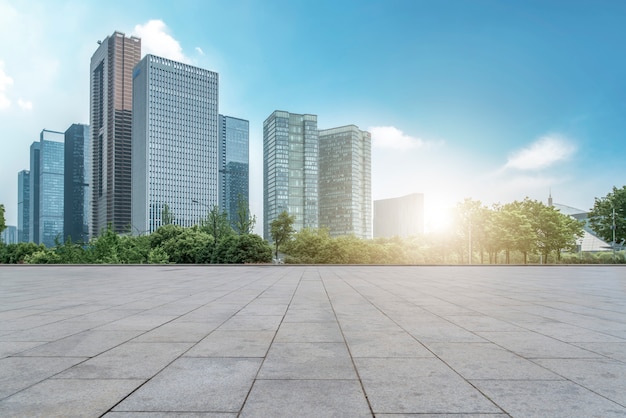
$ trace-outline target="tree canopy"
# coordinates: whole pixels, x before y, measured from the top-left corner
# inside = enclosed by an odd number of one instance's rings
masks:
[[[612,191],[602,198],[596,198],[593,207],[588,216],[591,227],[601,238],[607,242],[613,242],[613,225],[615,225],[615,242],[618,244],[626,240],[626,185],[621,188],[613,187]]]
[[[289,215],[285,210],[279,214],[279,216],[270,223],[270,234],[275,245],[275,256],[278,261],[278,257],[279,247],[287,242],[292,236],[295,230],[294,231],[293,225],[295,221],[295,217],[293,215]]]

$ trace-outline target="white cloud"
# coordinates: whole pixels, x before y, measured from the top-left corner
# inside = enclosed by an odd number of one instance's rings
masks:
[[[147,54],[152,54],[184,63],[191,63],[190,59],[184,55],[182,48],[179,42],[171,36],[165,23],[161,20],[151,20],[143,25],[136,25],[132,34],[141,38],[142,53]]]
[[[433,144],[418,138],[411,137],[395,127],[391,126],[381,126],[377,127],[371,127],[367,130],[371,133],[374,148],[383,148],[399,150],[405,150],[425,147]]]
[[[521,170],[537,170],[546,168],[560,161],[567,160],[576,150],[576,146],[566,140],[563,136],[557,135],[549,135],[541,138],[529,146],[525,148],[518,150],[509,156],[508,160],[504,167]]]
[[[3,110],[9,108],[11,104],[11,102],[6,94],[7,87],[13,84],[13,79],[6,74],[4,70],[4,62],[0,60],[0,110]]]
[[[195,47],[196,52],[200,53],[199,54],[204,56],[205,54],[203,50],[199,47]]]
[[[29,111],[33,109],[33,105],[31,101],[25,100],[24,100],[21,98],[17,101],[18,105],[22,110],[27,110]]]

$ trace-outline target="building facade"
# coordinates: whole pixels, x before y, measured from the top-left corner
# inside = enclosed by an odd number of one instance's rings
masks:
[[[132,229],[134,234],[151,233],[165,223],[174,223],[186,227],[198,224],[218,202],[219,145],[218,140],[218,73],[152,55],[146,55],[136,67],[133,74],[132,189]],[[167,219],[162,219],[167,211]]]
[[[64,172],[64,240],[70,239],[74,242],[88,243],[89,239],[89,208],[91,199],[90,186],[92,173],[90,155],[90,133],[88,125],[80,124],[72,124],[64,133],[64,159],[65,163]]]
[[[30,149],[29,196],[29,206],[28,235],[29,241],[38,244],[40,243],[39,229],[40,205],[40,149],[41,143],[38,141],[32,143]]]
[[[319,131],[319,226],[327,229],[332,237],[351,235],[365,239],[372,238],[371,163],[371,134],[352,125]]]
[[[424,233],[424,199],[423,194],[414,193],[403,197],[393,198],[374,201],[374,238],[405,237],[420,235]]]
[[[2,233],[0,237],[2,241],[3,242],[8,245],[9,244],[17,244],[18,242],[18,231],[16,226],[6,226],[5,230]]]
[[[91,58],[90,73],[90,116],[92,159],[91,212],[90,216],[91,236],[95,237],[110,224],[117,233],[127,231],[131,221],[131,136],[132,114],[132,70],[141,58],[141,42],[139,38],[126,36],[119,32],[116,32],[104,39]]]
[[[30,170],[23,170],[18,173],[18,215],[17,236],[18,242],[30,242],[29,233],[29,229],[30,225],[29,221],[30,203]]]
[[[39,242],[47,247],[55,246],[55,238],[63,243],[64,203],[64,133],[44,129],[40,135],[40,159],[39,202]]]
[[[281,212],[286,211],[295,217],[294,228],[297,232],[304,228],[318,228],[318,139],[317,116],[309,114],[296,114],[283,111],[274,111],[263,123],[264,205],[264,238],[271,241],[270,224]]]
[[[233,226],[237,217],[238,205],[240,201],[249,209],[249,121],[219,114],[219,207],[226,212]]]

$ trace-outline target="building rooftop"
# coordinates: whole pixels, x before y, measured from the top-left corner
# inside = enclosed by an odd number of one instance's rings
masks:
[[[624,417],[626,411],[626,266],[479,266],[457,267],[279,266],[164,266],[0,266],[0,416],[165,417],[339,417],[461,416]]]

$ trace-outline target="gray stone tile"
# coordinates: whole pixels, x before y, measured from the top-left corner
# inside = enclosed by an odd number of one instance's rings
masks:
[[[372,417],[371,413],[360,384],[357,380],[257,380],[254,385],[241,413],[240,417],[283,417],[287,418],[296,417],[327,417],[331,418],[340,417]]]
[[[352,331],[344,333],[352,357],[433,357],[433,354],[406,332],[402,331]]]
[[[181,412],[110,412],[102,416],[106,418],[235,418],[239,415],[236,413],[205,413],[199,412],[195,413]]]
[[[561,380],[561,377],[511,352],[501,348],[491,343],[428,343],[427,346],[441,359],[466,379],[484,379]]]
[[[470,315],[453,315],[445,316],[444,318],[452,323],[470,331],[518,331],[522,330],[520,327],[498,319],[485,315],[479,315],[474,314]]]
[[[625,342],[619,343],[575,343],[575,345],[580,347],[591,352],[603,355],[610,358],[621,361],[626,363],[626,340]]]
[[[484,342],[485,340],[479,336],[456,325],[444,321],[440,322],[426,322],[406,328],[406,329],[414,338],[423,343],[436,342],[463,342],[467,343],[474,342]]]
[[[502,411],[477,390],[438,360],[417,358],[411,359],[370,359],[360,358],[355,360],[367,396],[375,414],[404,414],[408,413],[421,414],[429,413],[433,414],[450,413],[496,413]]]
[[[126,343],[71,368],[55,377],[60,378],[105,379],[149,379],[191,347],[191,343]]]
[[[355,371],[345,344],[341,343],[273,343],[259,373],[258,379],[356,379]]]
[[[93,324],[86,322],[80,322],[62,321],[34,328],[11,332],[1,336],[0,341],[10,341],[35,342],[33,341],[48,342],[57,340],[89,330],[93,328]]]
[[[87,359],[84,358],[62,357],[9,357],[0,360],[0,399],[6,397],[31,386],[63,371]]]
[[[597,393],[622,405],[626,405],[626,364],[620,361],[607,359],[537,359],[538,363],[560,375],[565,377]]]
[[[524,331],[522,332],[477,332],[477,334],[484,338],[525,358],[597,358],[601,357],[589,350],[585,350],[570,343],[566,343],[550,337],[530,331]]]
[[[0,359],[9,356],[18,354],[40,345],[45,344],[45,342],[31,342],[9,341],[0,341]]]
[[[309,323],[314,322],[331,322],[336,321],[334,312],[330,309],[325,310],[317,309],[299,309],[289,308],[284,318],[283,323],[290,323],[305,322]]]
[[[621,417],[626,416],[626,408],[589,391],[574,383],[566,381],[527,381],[482,380],[473,382],[477,388],[483,392],[506,412],[514,417],[522,417],[581,418],[596,417],[600,418]]]
[[[336,322],[332,322],[320,323],[317,322],[313,323],[282,323],[276,335],[275,342],[343,342],[344,340],[340,330]]]
[[[91,330],[70,336],[56,341],[41,345],[32,349],[18,354],[21,356],[46,356],[69,357],[91,357],[95,356],[135,337],[138,333],[134,331],[109,331]]]
[[[495,413],[485,414],[464,413],[458,414],[439,414],[441,413],[431,414],[428,413],[424,414],[421,413],[417,414],[380,414],[376,414],[376,418],[510,418],[510,415],[502,413],[502,414]]]
[[[221,322],[185,322],[176,320],[160,326],[137,337],[132,341],[139,342],[197,342],[201,340],[221,325]]]
[[[265,357],[275,334],[275,331],[254,331],[216,330],[203,340],[197,344],[184,355],[191,357]]]
[[[182,358],[177,360],[113,409],[114,411],[199,412],[238,412],[241,408],[261,364],[261,359],[229,358]]]
[[[77,417],[100,416],[144,382],[140,380],[87,380],[49,379],[0,402],[0,417]]]
[[[218,329],[221,330],[239,330],[262,331],[276,331],[278,328],[282,319],[282,316],[274,315],[259,316],[241,315],[237,315],[232,317],[222,324]]]
[[[138,314],[123,318],[119,320],[108,323],[97,328],[97,330],[113,330],[117,331],[124,330],[145,330],[143,331],[151,330],[169,322],[170,321],[176,318],[176,316],[168,315],[160,315]]]

